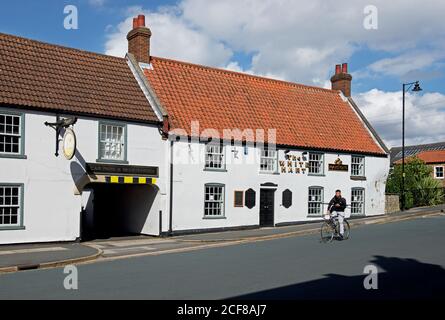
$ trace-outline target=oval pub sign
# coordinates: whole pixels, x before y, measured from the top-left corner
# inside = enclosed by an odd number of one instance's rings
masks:
[[[66,129],[63,139],[63,151],[64,155],[67,160],[71,160],[74,156],[76,149],[76,136],[73,130],[69,128],[70,129]]]

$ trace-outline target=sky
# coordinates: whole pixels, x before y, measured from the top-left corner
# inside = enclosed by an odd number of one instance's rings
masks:
[[[373,0],[314,0],[310,1],[300,0],[117,0],[16,0],[0,2],[0,32],[17,35],[46,42],[117,56],[125,56],[127,49],[126,35],[131,28],[132,16],[145,13],[148,26],[152,30],[151,54],[154,55],[290,81],[329,88],[335,65],[346,62],[353,77],[352,96],[368,119],[389,147],[401,145],[402,84],[420,80],[422,93],[408,92],[406,102],[406,144],[414,144],[445,141],[445,0]],[[66,6],[75,6],[77,13],[77,29],[66,29],[64,23],[72,11],[64,12]]]

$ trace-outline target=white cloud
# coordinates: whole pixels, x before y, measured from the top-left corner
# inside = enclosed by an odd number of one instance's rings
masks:
[[[131,30],[133,16],[142,13],[146,15],[146,21],[153,34],[151,41],[151,54],[153,55],[201,64],[225,67],[229,61],[232,55],[232,51],[221,42],[214,39],[195,29],[180,17],[176,13],[175,8],[171,8],[165,7],[159,12],[144,11],[136,6],[128,10],[129,16],[122,22],[107,37],[107,41],[105,45],[105,49],[106,54],[118,56],[124,56],[127,51],[128,44],[126,38],[128,31]]]
[[[231,70],[326,87],[330,87],[329,77],[333,74],[335,64],[348,61],[357,50],[373,50],[385,53],[389,56],[353,73],[355,80],[370,77],[395,76],[403,78],[409,75],[422,74],[431,78],[440,76],[438,69],[445,61],[445,20],[442,15],[445,10],[445,1],[427,0],[422,1],[420,10],[418,0],[374,0],[372,4],[378,7],[378,30],[367,30],[363,27],[364,9],[370,0],[338,0],[334,1],[316,0],[309,1],[298,0],[179,0],[177,5],[158,8],[154,11],[145,11],[140,7],[129,7],[126,20],[109,30],[106,45],[106,53],[123,57],[127,50],[126,34],[131,29],[131,18],[140,13],[146,13],[147,22],[153,33],[151,47],[151,54],[202,64],[226,68]],[[445,140],[444,105],[438,102],[445,100],[442,94],[409,95],[407,99],[407,142],[414,143]],[[356,95],[356,100],[389,145],[400,145],[401,93],[375,90]],[[247,64],[241,63],[234,58],[235,51],[251,57]],[[420,107],[432,100],[433,104],[425,108]]]
[[[184,0],[179,4],[183,17],[214,38],[222,40],[235,50],[255,53],[251,68],[257,74],[276,74],[288,80],[309,83],[320,84],[330,77],[334,64],[347,61],[358,48],[367,47],[371,49],[391,52],[398,55],[421,44],[429,44],[441,48],[445,42],[445,24],[441,12],[445,12],[445,3],[432,0],[422,1],[422,11],[418,11],[418,0],[394,0],[390,1],[376,0],[372,3],[379,9],[379,25],[377,30],[366,30],[363,26],[364,13],[363,9],[369,4],[369,0],[358,0],[354,1],[342,0],[331,2],[323,0],[302,1],[296,0],[230,0],[218,1],[196,0]],[[418,68],[426,67],[438,58],[425,53],[417,57]],[[381,61],[386,67],[393,69],[394,73],[403,67],[401,60]],[[380,72],[378,63],[373,73]],[[411,68],[407,68],[405,63],[405,69],[414,70],[415,65]]]
[[[384,50],[401,56],[376,62],[368,72],[397,75],[426,67],[443,57],[436,54],[445,42],[445,21],[441,15],[445,10],[445,3],[433,0],[424,0],[420,12],[418,0],[374,0],[373,4],[379,9],[379,23],[378,30],[366,30],[363,26],[364,15],[363,10],[370,0],[339,0],[335,1],[315,0],[310,1],[298,0],[180,0],[176,6],[162,7],[153,12],[147,12],[147,20],[153,32],[152,54],[175,58],[222,67],[229,65],[233,52],[240,51],[253,56],[249,68],[253,72],[260,75],[269,75],[288,80],[319,85],[325,83],[333,71],[334,64],[347,61],[358,48],[366,47],[376,50]],[[107,53],[122,55],[126,52],[126,41],[125,36],[130,27],[130,15],[118,28],[117,32],[110,35],[106,45]],[[433,53],[419,51],[415,54],[407,54],[406,51],[422,44],[431,44]]]
[[[408,75],[415,73],[419,73],[419,71],[432,66],[440,60],[445,59],[445,51],[441,50],[429,51],[418,51],[412,51],[405,53],[393,58],[385,58],[377,61],[369,65],[367,68],[365,76],[371,76],[371,74],[379,74],[392,76],[396,76],[403,79],[408,78]]]
[[[417,144],[441,141],[445,141],[445,128],[444,124],[445,116],[445,95],[438,93],[428,93],[421,95],[407,92],[406,101],[405,136],[406,144]],[[374,89],[356,96],[355,100],[364,114],[384,140],[390,146],[401,146],[402,120],[402,92],[386,92]]]

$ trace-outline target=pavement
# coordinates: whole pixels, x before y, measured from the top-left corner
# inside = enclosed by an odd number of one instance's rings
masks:
[[[102,251],[95,248],[77,243],[52,243],[48,244],[34,244],[12,245],[4,245],[0,246],[0,273],[5,272],[11,272],[34,269],[41,268],[57,267],[62,265],[78,263],[94,260],[102,254]]]
[[[142,236],[98,240],[81,243],[60,243],[40,244],[6,245],[0,246],[0,273],[13,272],[25,270],[44,268],[52,268],[72,264],[77,264],[149,255],[155,255],[196,250],[223,246],[227,244],[267,240],[313,234],[319,232],[321,222],[314,222],[291,226],[211,233],[193,234],[168,238],[161,238]],[[362,225],[384,223],[416,218],[422,216],[440,213],[444,206],[417,208],[404,212],[380,216],[348,219],[352,228]]]
[[[414,219],[407,219],[389,223],[366,224],[351,230],[351,238],[346,241],[335,241],[331,243],[320,243],[318,234],[309,234],[296,237],[279,238],[267,241],[251,241],[217,247],[210,247],[194,251],[142,256],[124,259],[104,260],[77,265],[77,272],[68,277],[63,268],[39,269],[0,275],[0,299],[149,299],[153,300],[172,299],[186,300],[215,299],[263,300],[280,299],[445,299],[445,257],[443,246],[445,239],[445,214],[422,215]],[[366,290],[364,283],[370,282],[367,271],[371,267],[375,267],[378,273],[374,281],[375,289]],[[67,280],[77,284],[75,289],[64,286]],[[166,314],[177,311],[167,307],[162,311]]]

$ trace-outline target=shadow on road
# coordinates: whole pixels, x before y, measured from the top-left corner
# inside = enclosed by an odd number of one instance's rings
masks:
[[[406,259],[390,257],[376,256],[370,263],[374,265],[379,269],[378,278],[378,289],[372,290],[366,290],[363,283],[367,274],[355,276],[346,276],[335,274],[327,274],[324,278],[311,281],[248,294],[232,298],[235,299],[285,300],[294,299],[415,299],[432,299],[445,298],[445,269],[438,265],[423,263],[413,259]]]

